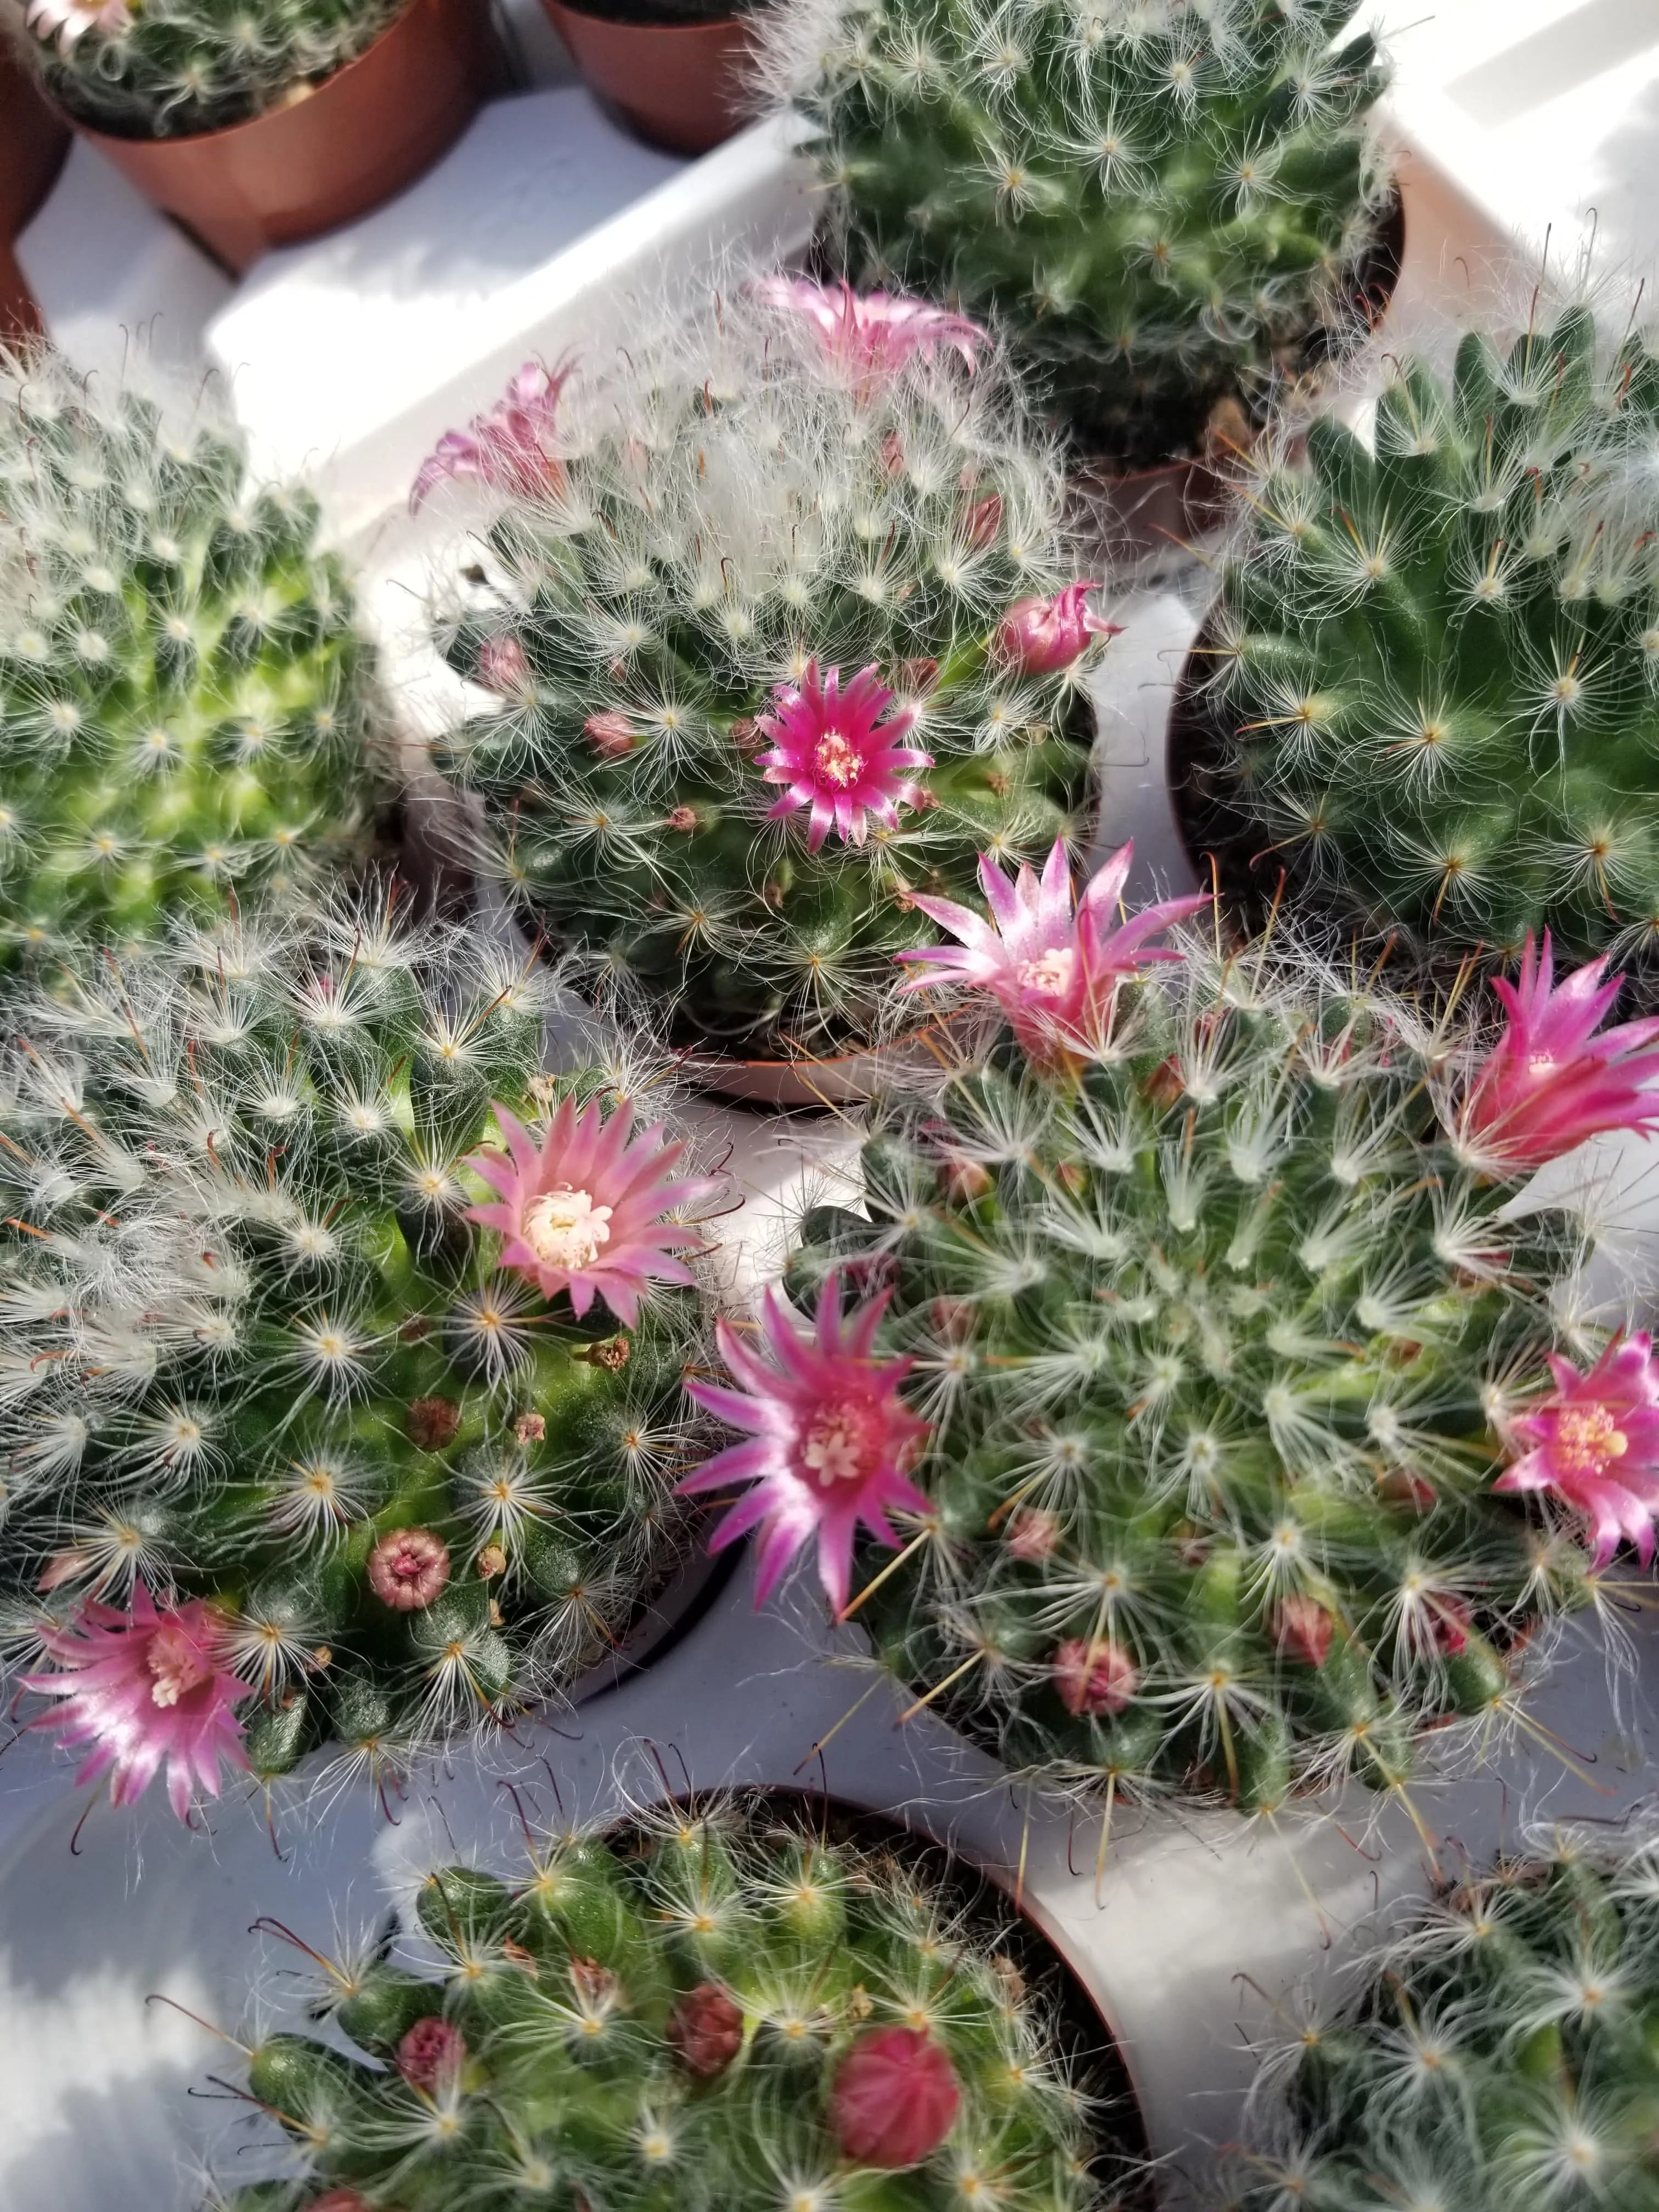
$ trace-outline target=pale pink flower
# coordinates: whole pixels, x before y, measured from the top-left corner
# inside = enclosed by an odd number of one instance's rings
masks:
[[[920,971],[899,986],[902,993],[947,983],[989,992],[1001,1006],[1023,1049],[1046,1063],[1098,1049],[1109,1037],[1117,988],[1151,963],[1181,958],[1176,948],[1146,946],[1145,941],[1209,904],[1207,894],[1187,896],[1148,905],[1119,923],[1117,904],[1133,861],[1133,841],[1124,845],[1092,876],[1073,912],[1073,883],[1064,841],[1056,841],[1040,878],[1024,863],[1012,884],[989,854],[980,857],[979,877],[992,913],[989,921],[951,900],[915,894],[913,904],[960,940],[960,945],[919,949],[894,956]]]
[[[79,3],[79,0],[31,0],[25,15],[26,23],[44,41],[56,40],[60,53],[70,54],[83,37],[94,27],[110,37],[117,36],[130,26],[131,13],[128,0],[104,0],[104,4],[93,9]]]
[[[374,1594],[395,1612],[424,1611],[441,1594],[450,1580],[451,1563],[448,1547],[435,1534],[425,1529],[396,1529],[380,1538],[368,1555],[367,1575]]]
[[[817,332],[830,359],[854,375],[862,392],[892,375],[918,352],[931,359],[941,346],[956,350],[971,372],[989,337],[982,326],[968,318],[921,300],[873,292],[860,295],[843,279],[828,286],[807,278],[779,276],[760,280],[750,289],[764,304],[797,314]]]
[[[396,2061],[398,2073],[412,2086],[431,2095],[459,2077],[465,2059],[466,2045],[460,2030],[439,2015],[427,2015],[415,2021],[398,2041]]]
[[[210,1604],[197,1599],[174,1610],[159,1609],[147,1589],[137,1586],[130,1613],[91,1599],[84,1600],[71,1624],[44,1632],[43,1647],[59,1671],[22,1677],[23,1688],[66,1701],[66,1707],[30,1724],[58,1727],[58,1747],[92,1747],[75,1778],[77,1785],[111,1771],[111,1802],[119,1807],[136,1802],[166,1761],[169,1801],[177,1817],[186,1818],[194,1786],[216,1797],[221,1790],[221,1763],[246,1771],[242,1728],[233,1709],[252,1692],[226,1664],[225,1621]]]
[[[845,2156],[860,2165],[891,2170],[914,2166],[933,2154],[950,2134],[960,2106],[960,2092],[949,2054],[921,2029],[890,2026],[868,2031],[856,2040],[837,2066],[831,2089],[829,2120],[836,2144]]]
[[[1139,1684],[1139,1673],[1130,1655],[1112,1642],[1077,1638],[1063,1642],[1055,1650],[1051,1664],[1056,1692],[1067,1711],[1076,1717],[1115,1716],[1123,1711],[1133,1699]]]
[[[578,1318],[586,1316],[597,1295],[625,1328],[637,1323],[641,1293],[652,1281],[689,1285],[694,1278],[677,1254],[699,1246],[696,1229],[664,1218],[674,1209],[708,1196],[720,1187],[714,1180],[676,1176],[685,1146],[667,1141],[662,1123],[634,1133],[632,1103],[618,1105],[607,1120],[598,1098],[580,1107],[566,1097],[545,1128],[540,1149],[515,1116],[498,1103],[494,1111],[508,1151],[484,1150],[467,1163],[497,1192],[499,1202],[469,1208],[465,1218],[502,1232],[501,1263],[527,1275],[548,1299],[565,1291]]]
[[[1659,1094],[1645,1087],[1659,1079],[1659,1017],[1634,1021],[1594,1035],[1618,997],[1620,980],[1604,981],[1606,957],[1584,964],[1555,988],[1550,933],[1546,930],[1540,957],[1528,933],[1517,982],[1499,979],[1492,985],[1510,1018],[1504,1033],[1472,1077],[1457,1120],[1456,1138],[1471,1158],[1489,1160],[1510,1173],[1534,1170],[1601,1131],[1632,1127],[1649,1134],[1659,1119]]]
[[[757,732],[773,741],[772,750],[756,757],[769,783],[788,787],[769,811],[769,819],[781,818],[799,807],[811,807],[808,848],[816,853],[833,825],[842,838],[860,846],[866,842],[869,814],[890,829],[896,822],[896,805],[919,804],[922,793],[898,771],[933,765],[931,754],[893,742],[907,733],[916,718],[915,708],[902,708],[884,724],[880,719],[896,696],[880,683],[875,664],[866,666],[842,691],[839,668],[832,668],[820,679],[818,663],[812,659],[799,684],[775,686],[775,709],[757,717]]]
[[[1016,673],[1036,676],[1052,674],[1070,666],[1088,649],[1094,636],[1109,637],[1121,634],[1121,626],[1109,623],[1086,607],[1087,595],[1101,587],[1097,580],[1073,582],[1049,599],[1030,597],[1016,602],[1005,614],[993,640],[993,658]]]
[[[1624,1536],[1634,1543],[1642,1565],[1648,1565],[1655,1551],[1654,1520],[1659,1514],[1659,1374],[1652,1362],[1650,1336],[1642,1332],[1611,1343],[1587,1376],[1559,1355],[1549,1361],[1557,1388],[1548,1399],[1510,1423],[1512,1434],[1532,1447],[1493,1484],[1499,1492],[1552,1492],[1587,1518],[1595,1540],[1594,1567],[1605,1567]]]
[[[546,447],[555,428],[559,398],[574,364],[564,363],[551,374],[538,360],[526,362],[511,380],[501,400],[486,413],[474,418],[465,431],[447,431],[417,473],[410,495],[410,509],[416,512],[439,481],[475,479],[489,488],[532,496],[560,489],[565,481],[562,465]]]
[[[848,1605],[854,1544],[859,1522],[890,1548],[900,1543],[886,1516],[892,1507],[925,1516],[932,1507],[906,1473],[930,1426],[907,1407],[898,1389],[915,1362],[908,1357],[881,1361],[872,1352],[876,1333],[890,1296],[887,1291],[842,1318],[840,1277],[832,1271],[822,1288],[812,1338],[799,1337],[786,1307],[769,1287],[763,1296],[761,1326],[767,1358],[757,1356],[723,1318],[717,1324],[718,1346],[730,1371],[749,1395],[720,1385],[690,1382],[686,1388],[696,1404],[753,1438],[721,1452],[679,1485],[681,1494],[702,1494],[744,1480],[755,1484],[718,1524],[708,1547],[717,1552],[762,1522],[757,1602],[764,1601],[796,1553],[816,1536],[820,1577],[837,1613]]]

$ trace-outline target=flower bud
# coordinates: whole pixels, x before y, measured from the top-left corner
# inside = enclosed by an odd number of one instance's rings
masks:
[[[1066,1710],[1075,1717],[1116,1715],[1123,1711],[1133,1698],[1139,1681],[1138,1671],[1128,1654],[1111,1642],[1069,1639],[1056,1649],[1052,1663],[1055,1689]]]
[[[1050,599],[1030,597],[1018,601],[1006,612],[994,641],[994,657],[1016,674],[1046,675],[1070,667],[1088,648],[1093,637],[1119,635],[1119,627],[1107,623],[1086,608],[1087,594],[1100,587],[1097,581],[1074,582]]]
[[[600,759],[611,760],[622,757],[632,750],[635,742],[635,733],[627,715],[618,710],[607,710],[589,716],[584,722],[584,734]]]
[[[948,2053],[923,2032],[903,2027],[884,2027],[862,2034],[840,2062],[832,2088],[830,2113],[831,2130],[842,2154],[860,2164],[893,2170],[915,2166],[931,2154],[948,2136],[960,2106],[960,2092]]]
[[[432,2095],[444,2079],[453,2080],[459,2072],[465,2057],[465,2043],[459,2030],[439,2015],[428,2015],[414,2022],[398,2045],[396,2062],[398,2071],[410,2085]]]
[[[1008,1552],[1017,1559],[1028,1563],[1040,1562],[1052,1556],[1060,1540],[1060,1526],[1054,1516],[1040,1509],[1023,1506],[1009,1519],[1005,1539]]]
[[[718,1985],[704,1981],[677,1999],[668,2024],[667,2038],[681,2063],[693,2075],[708,2080],[721,2073],[738,2054],[743,2040],[744,2014],[739,2006]]]
[[[520,640],[506,634],[489,638],[479,647],[476,678],[481,685],[501,696],[522,698],[534,691],[530,666]]]
[[[380,1601],[397,1612],[424,1611],[442,1593],[451,1576],[448,1548],[432,1533],[421,1529],[399,1529],[385,1535],[370,1553],[367,1571],[370,1586]]]
[[[1273,1620],[1273,1641],[1280,1653],[1316,1670],[1323,1667],[1329,1654],[1335,1626],[1329,1611],[1312,1597],[1298,1593],[1285,1597],[1275,1608]]]

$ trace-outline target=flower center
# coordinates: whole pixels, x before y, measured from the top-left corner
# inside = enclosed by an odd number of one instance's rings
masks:
[[[1077,953],[1072,946],[1054,946],[1038,957],[1023,963],[1018,969],[1018,981],[1023,990],[1049,999],[1060,999],[1071,990],[1077,969]]]
[[[849,1398],[830,1402],[816,1414],[807,1428],[800,1450],[801,1462],[823,1490],[842,1481],[863,1482],[874,1474],[881,1465],[884,1437],[884,1424],[877,1409],[864,1401]]]
[[[145,1663],[154,1680],[151,1694],[155,1705],[163,1708],[175,1707],[185,1694],[209,1679],[211,1669],[204,1664],[191,1638],[179,1626],[167,1623],[150,1634],[145,1650]]]
[[[1556,1453],[1573,1474],[1596,1476],[1604,1473],[1609,1462],[1623,1457],[1628,1449],[1628,1437],[1617,1425],[1612,1411],[1601,1404],[1567,1407],[1557,1418]]]
[[[862,756],[840,730],[832,727],[825,730],[814,748],[814,763],[819,777],[839,790],[845,790],[858,780],[865,765]]]
[[[579,1270],[591,1264],[602,1246],[609,1242],[611,1207],[595,1205],[590,1192],[563,1188],[539,1195],[526,1210],[523,1218],[523,1236],[540,1261],[550,1267]]]

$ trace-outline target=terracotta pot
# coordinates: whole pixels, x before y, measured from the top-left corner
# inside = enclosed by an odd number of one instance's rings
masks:
[[[562,4],[562,0],[542,0],[548,14],[589,88],[623,113],[646,139],[677,152],[702,155],[732,135],[748,119],[753,103],[744,84],[745,65],[752,51],[752,27],[749,18],[733,17],[688,25],[653,25],[621,21]]]
[[[0,33],[0,340],[40,329],[39,312],[11,249],[14,240],[36,212],[56,179],[70,144],[70,131],[37,91],[23,64],[8,51]]]
[[[170,214],[228,270],[238,275],[270,247],[305,240],[366,214],[408,185],[455,143],[497,81],[499,58],[484,0],[411,0],[401,15],[362,54],[295,103],[223,130],[173,139],[143,140],[82,132],[154,204]]]

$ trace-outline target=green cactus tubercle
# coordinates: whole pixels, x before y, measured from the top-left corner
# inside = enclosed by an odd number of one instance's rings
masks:
[[[1571,1278],[1581,1240],[1565,1216],[1499,1220],[1513,1186],[1461,1167],[1428,1103],[1435,1060],[1398,1005],[1323,977],[1299,956],[1216,965],[1193,943],[1175,981],[1142,981],[1105,1054],[1072,1085],[1036,1074],[1007,1049],[914,1107],[897,1101],[864,1147],[867,1220],[831,1206],[810,1216],[789,1281],[801,1303],[832,1266],[894,1291],[880,1340],[917,1358],[905,1392],[936,1428],[913,1474],[934,1505],[897,1571],[872,1550],[861,1612],[879,1661],[1026,1771],[1133,1796],[1188,1790],[1269,1811],[1293,1788],[1357,1775],[1382,1790],[1410,1778],[1419,1730],[1436,1721],[1498,1722],[1515,1693],[1515,1646],[1538,1621],[1589,1595],[1584,1549],[1492,1495],[1503,1416],[1539,1384],[1559,1325],[1550,1293]]]

